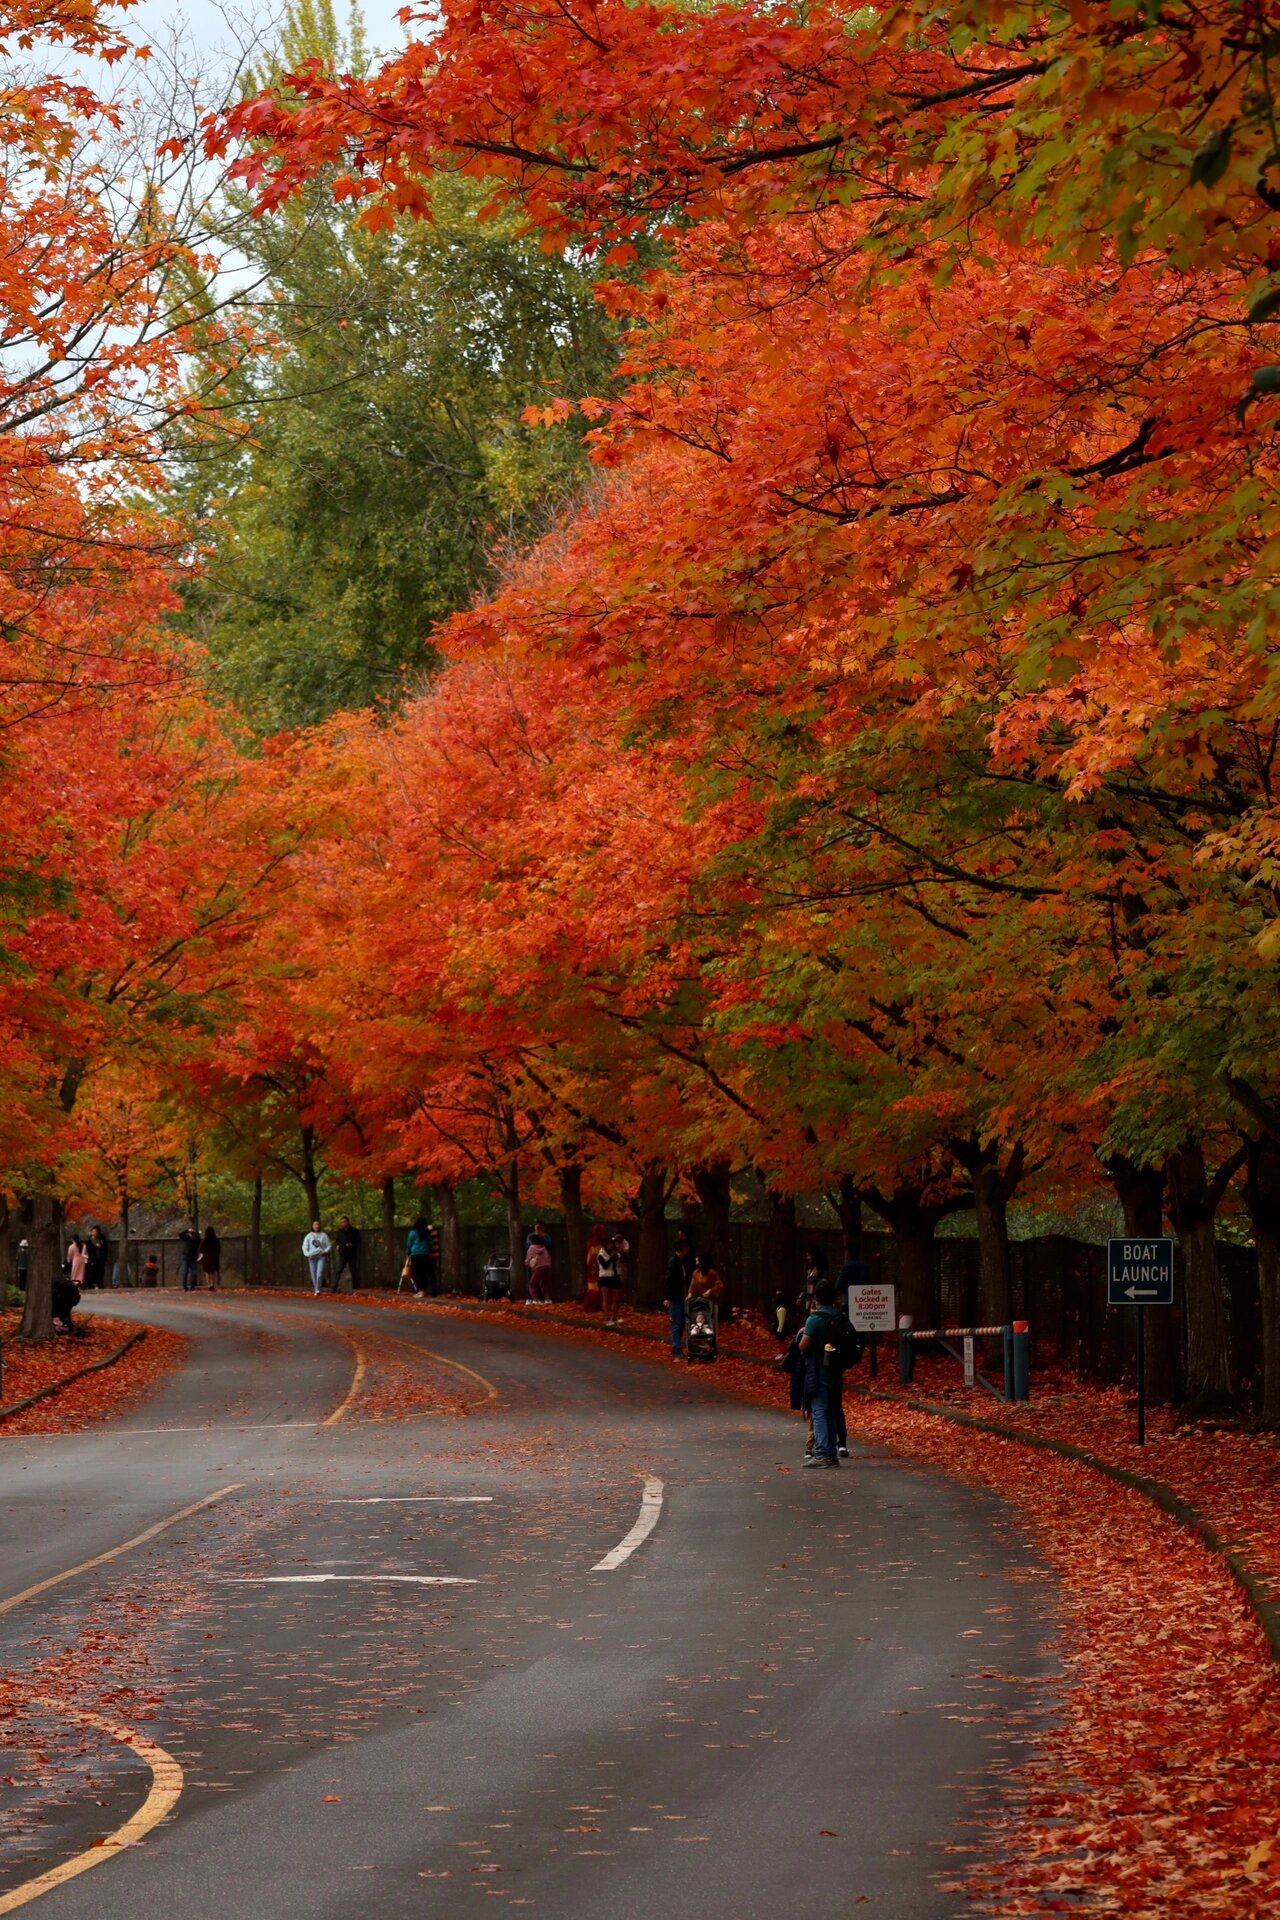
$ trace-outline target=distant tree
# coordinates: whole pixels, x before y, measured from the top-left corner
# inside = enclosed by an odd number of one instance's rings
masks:
[[[587,268],[519,236],[518,216],[480,220],[481,188],[459,174],[443,175],[428,189],[430,219],[403,218],[372,230],[359,222],[357,205],[337,199],[328,173],[276,220],[236,225],[244,257],[222,263],[246,282],[243,321],[271,330],[276,350],[252,359],[226,389],[225,434],[191,448],[184,488],[203,525],[217,531],[207,567],[188,597],[187,618],[209,649],[219,681],[262,729],[314,722],[333,710],[396,694],[403,672],[430,665],[427,637],[433,624],[491,587],[505,552],[527,548],[579,492],[588,467],[581,435],[540,433],[520,421],[530,403],[602,391],[610,382],[616,352]],[[340,35],[327,0],[290,11],[273,68],[250,78],[254,85],[314,58],[357,73],[367,65],[360,16]],[[209,351],[219,368],[226,358],[226,317],[220,313],[209,329]]]

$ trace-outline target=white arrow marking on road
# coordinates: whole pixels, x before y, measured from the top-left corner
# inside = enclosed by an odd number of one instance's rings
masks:
[[[441,1585],[477,1585],[477,1580],[462,1577],[389,1574],[374,1574],[352,1575],[325,1572],[290,1576],[241,1577],[230,1580],[234,1584],[316,1584],[334,1582],[395,1583]]]
[[[663,1501],[664,1483],[658,1479],[646,1479],[638,1518],[627,1534],[604,1558],[592,1567],[592,1571],[612,1571],[625,1562],[652,1532],[658,1521]]]

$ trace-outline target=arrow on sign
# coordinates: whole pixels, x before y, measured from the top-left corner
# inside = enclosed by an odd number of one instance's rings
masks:
[[[1157,1297],[1162,1290],[1158,1288],[1139,1288],[1131,1285],[1125,1289],[1126,1297],[1131,1300],[1140,1298]]]

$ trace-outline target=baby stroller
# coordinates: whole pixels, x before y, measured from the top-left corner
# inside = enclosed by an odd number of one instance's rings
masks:
[[[690,1300],[687,1305],[687,1352],[689,1362],[714,1362],[717,1357],[716,1309],[714,1303],[704,1300]]]
[[[494,1256],[486,1265],[483,1272],[481,1295],[482,1301],[494,1301],[510,1297],[511,1265],[509,1257]]]

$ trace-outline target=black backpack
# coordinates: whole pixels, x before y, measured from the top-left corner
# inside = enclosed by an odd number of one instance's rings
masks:
[[[837,1310],[829,1315],[825,1338],[824,1361],[831,1370],[842,1374],[860,1363],[864,1350],[863,1335],[855,1329],[845,1312]]]

